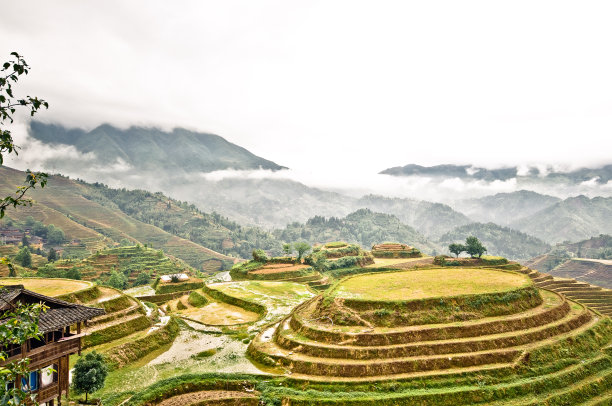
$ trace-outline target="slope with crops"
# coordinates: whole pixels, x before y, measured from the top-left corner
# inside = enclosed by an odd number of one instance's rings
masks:
[[[612,389],[612,359],[607,349],[612,337],[612,324],[609,319],[560,293],[535,285],[531,270],[512,264],[493,267],[431,267],[405,271],[376,271],[344,278],[327,291],[296,307],[291,314],[256,337],[249,347],[249,355],[257,361],[284,368],[292,389],[274,387],[265,395],[283,398],[286,404],[421,404],[425,405],[494,404],[572,404],[599,395],[603,399],[609,399]]]
[[[153,246],[181,259],[198,269],[203,269],[211,259],[215,259],[212,271],[219,270],[224,263],[233,263],[236,259],[219,253],[186,239],[181,238],[151,224],[147,224],[128,215],[120,210],[108,198],[103,202],[92,197],[95,193],[95,188],[88,184],[60,176],[51,176],[45,190],[37,189],[31,190],[30,197],[38,202],[33,209],[19,208],[11,212],[11,218],[20,219],[31,216],[40,221],[52,221],[66,232],[67,238],[89,238],[92,242],[89,248],[100,246],[95,242],[106,238],[109,244],[118,243],[124,240]],[[23,181],[23,172],[4,167],[0,167],[0,192],[10,195]]]

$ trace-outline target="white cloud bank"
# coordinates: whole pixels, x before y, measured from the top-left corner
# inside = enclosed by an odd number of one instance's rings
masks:
[[[556,0],[499,2],[485,0],[409,2],[403,1],[253,1],[245,0],[211,1],[111,0],[100,2],[31,0],[5,3],[0,31],[0,57],[6,58],[13,49],[25,55],[33,71],[19,83],[19,92],[44,97],[52,106],[38,118],[88,129],[104,122],[123,127],[137,125],[179,126],[216,133],[258,155],[323,180],[326,173],[375,173],[385,168],[408,164],[470,163],[479,166],[530,164],[592,166],[609,163],[612,138],[612,53],[606,52],[612,33],[610,1],[574,2]],[[380,177],[366,181],[386,183]],[[358,188],[358,181],[347,181]]]

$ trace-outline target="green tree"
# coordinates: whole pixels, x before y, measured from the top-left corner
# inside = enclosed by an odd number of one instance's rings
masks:
[[[47,231],[47,227],[41,222],[37,222],[33,225],[32,229],[32,233],[33,231],[34,235],[38,236],[42,238],[46,238]]]
[[[87,402],[88,394],[94,392],[103,388],[108,372],[107,366],[101,354],[92,351],[84,356],[79,358],[74,367],[73,378],[73,388],[78,394],[85,393],[85,402]]]
[[[52,247],[49,251],[47,258],[49,262],[54,262],[58,259],[57,255],[57,251],[53,248]]]
[[[149,284],[151,280],[151,276],[150,272],[144,271],[138,274],[134,283],[134,286],[147,285]]]
[[[29,241],[27,236],[24,232],[24,234],[22,238],[22,246],[25,247],[29,247]]]
[[[111,286],[117,289],[124,290],[127,286],[128,280],[126,276],[121,272],[120,272],[113,270],[109,278],[108,283]]]
[[[470,236],[466,238],[465,250],[472,258],[476,257],[481,257],[483,253],[487,251],[486,247],[484,247],[478,238],[474,236]]]
[[[51,225],[48,226],[47,233],[47,239],[50,244],[60,245],[61,244],[65,241],[65,235],[62,229],[51,224]]]
[[[308,243],[304,242],[297,242],[295,243],[294,244],[294,248],[297,252],[298,254],[297,260],[300,262],[305,253],[307,253],[311,248],[311,247]]]
[[[64,275],[65,278],[77,280],[81,280],[82,276],[82,275],[81,271],[77,268],[76,267],[72,267],[72,268],[66,271]]]
[[[8,358],[8,354],[4,350],[10,345],[22,345],[32,338],[38,339],[43,335],[39,332],[38,325],[38,321],[40,314],[46,311],[47,307],[39,303],[26,305],[20,303],[15,306],[10,306],[7,310],[0,312],[0,320],[4,321],[0,326],[0,339],[2,344],[0,347],[0,362],[4,361]],[[0,367],[0,383],[2,390],[0,390],[0,405],[18,405],[25,404],[28,397],[31,404],[37,404],[35,398],[31,398],[27,392],[22,391],[15,386],[9,388],[8,383],[14,383],[20,377],[29,373],[29,358],[24,358],[19,360],[10,362]]]
[[[290,255],[292,251],[292,245],[289,243],[284,243],[282,246],[283,251],[286,256]]]
[[[24,245],[20,250],[16,256],[15,255],[15,260],[22,266],[27,268],[31,268],[32,264],[32,259],[30,251],[28,247]]]
[[[5,156],[9,154],[18,154],[18,148],[15,144],[10,130],[6,129],[5,124],[13,122],[13,116],[18,108],[25,108],[29,110],[31,117],[43,107],[48,108],[48,103],[44,100],[29,96],[22,98],[15,97],[13,85],[17,83],[20,77],[29,73],[29,67],[21,55],[12,51],[9,61],[3,63],[0,72],[0,165],[3,165]],[[3,321],[0,325],[0,362],[7,360],[7,353],[2,350],[11,345],[22,345],[30,339],[42,337],[38,329],[38,320],[41,312],[45,312],[46,308],[43,304],[34,304],[28,305],[18,304],[1,313],[0,318]],[[0,388],[4,389],[0,393],[0,404],[25,404],[28,394],[14,386],[9,388],[8,383],[16,381],[18,377],[28,374],[29,358],[25,358],[15,362],[10,362],[0,367]],[[11,206],[15,208],[19,206],[32,205],[32,200],[25,197],[26,191],[39,185],[43,188],[47,182],[47,175],[43,173],[35,173],[27,169],[26,174],[25,185],[18,187],[14,194],[0,199],[0,218],[4,217],[7,208]],[[7,257],[0,257],[0,262],[9,266],[9,274],[15,274],[14,268]],[[36,398],[31,398],[31,403],[37,405]]]
[[[454,254],[455,254],[457,258],[463,251],[466,251],[466,247],[463,244],[453,243],[449,245],[449,251]]]
[[[264,250],[260,249],[254,249],[252,253],[253,259],[258,262],[266,262],[268,259],[268,257]]]

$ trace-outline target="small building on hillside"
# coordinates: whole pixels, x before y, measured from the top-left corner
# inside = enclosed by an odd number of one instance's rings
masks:
[[[185,281],[189,279],[188,275],[184,273],[178,273],[176,274],[163,275],[159,278],[162,282],[167,283],[171,282],[173,278],[174,278],[180,281]]]
[[[25,304],[42,303],[48,307],[47,311],[41,314],[39,320],[39,330],[42,335],[41,339],[31,339],[22,345],[10,345],[2,349],[7,353],[8,358],[0,366],[12,361],[22,358],[29,358],[30,373],[15,382],[16,387],[35,394],[37,402],[53,406],[55,399],[60,404],[61,394],[68,395],[69,387],[69,356],[81,352],[81,325],[91,319],[105,313],[103,309],[84,306],[68,302],[36,293],[26,289],[21,285],[12,285],[0,287],[0,312],[7,310],[19,303]],[[76,330],[71,332],[71,326]]]

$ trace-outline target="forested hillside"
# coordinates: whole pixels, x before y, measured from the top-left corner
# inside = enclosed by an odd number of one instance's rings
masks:
[[[577,196],[557,203],[532,215],[516,221],[510,224],[511,227],[535,236],[547,242],[552,243],[567,241],[573,242],[583,240],[601,234],[612,234],[612,198],[600,197],[589,198],[585,196]]]
[[[449,206],[444,204],[418,200],[397,198],[392,198],[376,195],[368,195],[359,199],[355,204],[355,208],[368,208],[373,211],[383,213],[395,215],[404,223],[409,225],[428,237],[436,238],[456,227],[462,225],[472,222],[467,216],[454,210]]]
[[[555,197],[541,194],[531,191],[522,190],[510,193],[501,193],[476,199],[472,199],[462,200],[455,203],[455,208],[473,219],[480,222],[493,222],[502,225],[507,225],[521,218],[529,216],[539,211],[549,207],[561,200]]]
[[[339,240],[358,244],[369,250],[372,245],[387,241],[396,241],[417,247],[423,251],[430,254],[439,249],[435,244],[411,227],[402,223],[396,216],[380,213],[376,213],[368,209],[360,209],[343,218],[315,216],[303,224],[295,222],[288,225],[285,229],[276,231],[275,234],[280,240],[289,242],[303,240],[315,243],[322,243]]]
[[[36,204],[31,207],[21,207],[11,211],[9,217],[20,221],[29,216],[46,224],[53,224],[63,230],[67,239],[83,239],[91,252],[104,247],[125,240],[147,244],[179,258],[198,269],[204,268],[214,270],[233,263],[236,259],[217,252],[187,239],[176,236],[154,225],[148,224],[124,213],[109,199],[95,198],[96,188],[88,184],[59,176],[50,176],[47,187],[34,189],[29,192],[29,197],[35,200]],[[7,195],[13,193],[26,177],[23,172],[0,166],[0,193]],[[213,265],[207,266],[212,259]]]
[[[528,235],[519,231],[497,225],[493,223],[473,223],[456,228],[443,235],[439,241],[440,245],[447,247],[451,243],[464,241],[467,236],[475,236],[480,239],[487,249],[489,254],[503,256],[515,260],[519,260],[531,258],[546,252],[550,249],[550,246],[538,238]]]

